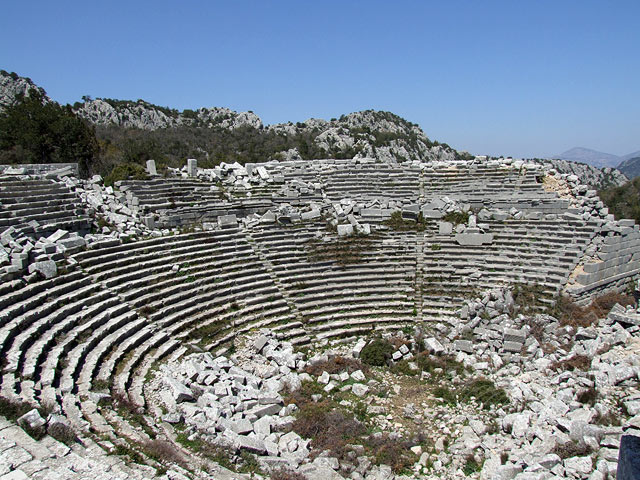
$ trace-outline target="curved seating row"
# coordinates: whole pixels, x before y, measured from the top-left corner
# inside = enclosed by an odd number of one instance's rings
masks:
[[[87,232],[89,228],[90,222],[86,206],[80,201],[79,197],[64,184],[52,180],[24,177],[0,176],[0,229],[12,227],[21,232],[35,238],[48,235],[58,229],[65,229],[70,231]]]

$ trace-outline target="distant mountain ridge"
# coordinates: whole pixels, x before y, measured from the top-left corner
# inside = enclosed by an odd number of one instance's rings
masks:
[[[613,167],[621,169],[626,175],[626,172],[620,168],[624,162],[633,158],[640,157],[640,151],[633,152],[624,156],[620,156],[591,149],[582,147],[575,147],[552,157],[554,158],[588,164],[599,168],[608,167]]]

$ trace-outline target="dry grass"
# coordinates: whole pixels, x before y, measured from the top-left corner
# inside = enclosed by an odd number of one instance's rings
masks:
[[[553,363],[550,368],[556,371],[572,371],[576,370],[585,371],[585,372],[589,370],[591,363],[591,358],[583,355],[575,355],[571,357],[560,361],[558,361]]]
[[[358,360],[356,359],[339,356],[330,357],[327,361],[317,363],[306,368],[306,373],[316,376],[320,375],[325,371],[330,374],[336,374],[347,371],[350,374],[358,370],[361,370],[366,373],[368,371],[368,367]]]
[[[365,442],[365,447],[376,465],[388,465],[397,474],[407,471],[418,458],[409,450],[416,443],[401,439],[393,439],[387,434],[381,435],[372,435],[367,438]]]
[[[284,468],[279,469],[275,470],[271,473],[270,478],[272,480],[307,480],[307,477],[300,473]]]
[[[575,328],[582,327],[587,327],[595,323],[598,319],[606,317],[613,306],[617,303],[623,306],[634,305],[635,301],[634,296],[610,292],[593,300],[590,305],[583,307],[579,306],[566,296],[562,296],[558,298],[555,305],[549,314],[557,318],[562,326],[571,326]]]
[[[585,444],[580,444],[570,441],[564,444],[557,444],[551,453],[557,454],[560,458],[564,460],[564,459],[576,456],[584,456],[592,454],[592,449]]]

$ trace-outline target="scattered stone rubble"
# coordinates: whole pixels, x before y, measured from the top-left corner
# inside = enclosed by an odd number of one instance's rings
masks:
[[[236,452],[247,451],[256,454],[266,470],[286,466],[311,478],[390,479],[394,478],[453,479],[465,477],[463,470],[468,459],[473,457],[481,469],[470,478],[503,479],[603,479],[615,477],[619,441],[622,434],[640,434],[640,394],[636,388],[640,379],[640,310],[615,306],[607,317],[587,328],[560,327],[558,320],[548,315],[513,315],[513,300],[507,288],[486,293],[480,301],[471,300],[462,310],[462,326],[451,331],[448,338],[392,334],[403,340],[391,355],[391,364],[406,360],[413,369],[416,352],[425,349],[435,355],[451,355],[468,367],[470,378],[487,378],[506,391],[510,404],[485,407],[472,401],[451,407],[434,399],[415,404],[400,387],[396,376],[381,372],[382,380],[374,380],[359,370],[311,375],[303,372],[308,366],[321,365],[336,355],[358,358],[368,340],[339,344],[306,359],[286,342],[279,342],[266,331],[246,339],[248,344],[230,357],[194,353],[177,364],[161,367],[154,391],[165,413],[160,420],[176,425],[183,423],[191,437],[201,436]],[[302,381],[318,381],[327,396],[336,391],[349,391],[366,403],[373,422],[384,431],[395,431],[400,437],[417,428],[428,437],[426,448],[418,445],[411,448],[417,459],[412,474],[395,476],[386,468],[372,466],[371,459],[358,458],[359,469],[332,457],[311,455],[309,440],[287,431],[294,419],[296,405],[284,406],[282,393],[299,387]],[[542,322],[544,349],[528,329],[532,322]],[[571,371],[561,366],[575,358],[588,359],[584,365]],[[455,337],[473,330],[474,340],[462,345]],[[390,414],[396,401],[404,402],[398,418]],[[458,385],[470,380],[456,375],[447,380]],[[429,374],[422,373],[421,381],[429,382]]]

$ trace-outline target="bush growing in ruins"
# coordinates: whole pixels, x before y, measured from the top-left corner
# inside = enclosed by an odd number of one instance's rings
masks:
[[[383,224],[395,231],[414,231],[421,232],[425,230],[425,220],[421,212],[418,214],[417,221],[407,220],[403,218],[401,211],[394,211],[389,219],[384,221]]]
[[[453,211],[455,212],[450,212],[446,214],[442,217],[442,221],[449,222],[455,226],[461,224],[465,225],[469,222],[470,213],[461,211]]]
[[[22,401],[18,399],[10,399],[0,395],[0,414],[10,420],[14,421],[31,410],[33,407],[29,403]]]
[[[429,373],[433,376],[437,376],[444,375],[453,370],[458,375],[464,374],[465,368],[462,363],[456,361],[452,356],[448,355],[436,356],[432,355],[427,352],[420,352],[416,357],[416,363],[421,370]]]
[[[324,392],[322,387],[319,383],[311,381],[303,381],[297,390],[290,390],[284,393],[284,401],[286,405],[295,404],[300,407],[312,401],[312,395],[318,394],[322,395]]]
[[[399,474],[408,471],[417,459],[410,448],[414,443],[400,438],[396,439],[387,434],[379,434],[371,434],[364,442],[365,449],[373,458],[375,464],[380,465],[384,464],[392,468],[395,474]]]
[[[365,431],[364,425],[355,418],[352,413],[338,409],[331,402],[325,401],[317,403],[307,403],[301,406],[297,413],[292,428],[300,436],[312,439],[311,444],[315,451],[329,450],[334,457],[345,458],[349,444],[356,442]]]
[[[307,480],[305,476],[300,473],[288,469],[282,468],[273,471],[270,475],[271,480]]]
[[[587,327],[591,325],[599,319],[604,318],[615,304],[617,303],[623,306],[634,305],[635,301],[634,297],[630,295],[626,295],[614,292],[610,292],[594,299],[588,306],[584,307],[579,306],[568,297],[563,295],[558,297],[552,309],[550,309],[549,314],[557,318],[562,326],[583,327]]]
[[[463,465],[463,473],[467,476],[471,475],[482,470],[482,466],[476,461],[473,455],[466,456],[464,467]]]
[[[583,443],[578,443],[573,441],[569,441],[563,444],[557,443],[555,447],[551,453],[554,453],[564,460],[565,459],[577,456],[584,456],[592,454],[592,449],[587,445]]]
[[[345,371],[350,374],[358,370],[362,370],[365,374],[368,369],[360,360],[337,355],[330,358],[326,361],[315,363],[307,367],[305,371],[310,375],[319,376],[325,371],[330,374],[337,374]]]
[[[484,409],[488,409],[493,405],[503,405],[509,403],[509,399],[504,389],[496,387],[492,381],[484,378],[479,378],[473,380],[462,389],[460,396],[463,399],[468,399],[475,398],[477,402],[482,403]]]
[[[620,187],[613,187],[600,191],[599,195],[602,200],[616,219],[629,218],[635,219],[636,223],[640,223],[640,177],[636,177],[631,181]]]
[[[125,180],[146,180],[148,176],[144,167],[135,163],[121,163],[123,164],[116,165],[104,179],[104,183],[109,186],[114,184],[115,182]]]
[[[366,345],[362,350],[360,354],[360,358],[363,363],[374,366],[382,366],[386,365],[393,352],[393,348],[388,340],[381,338],[375,338]]]
[[[588,371],[590,367],[591,363],[591,358],[583,355],[574,355],[573,357],[567,358],[563,360],[554,362],[550,367],[552,370],[559,371],[572,371],[577,370],[584,371]]]

